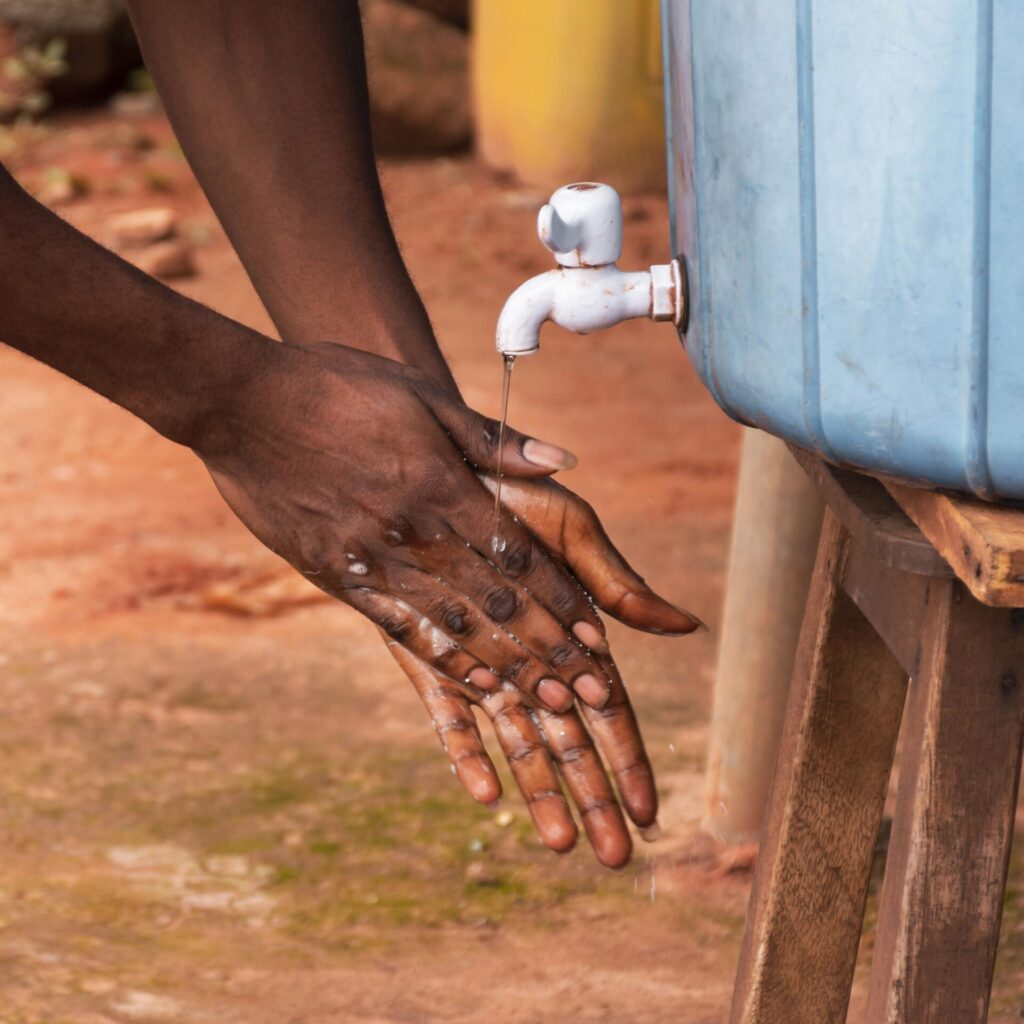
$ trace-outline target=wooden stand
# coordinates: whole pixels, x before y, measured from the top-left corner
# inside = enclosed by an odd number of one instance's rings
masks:
[[[873,860],[897,739],[906,706],[899,784],[880,908],[866,1019],[869,1024],[982,1024],[987,1013],[1016,805],[1024,726],[1024,539],[1024,513],[876,481],[795,452],[828,504],[801,635],[733,999],[732,1024],[841,1024],[845,1021]]]

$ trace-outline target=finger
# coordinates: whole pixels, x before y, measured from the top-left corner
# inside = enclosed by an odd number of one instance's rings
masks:
[[[506,425],[503,432],[498,421],[479,414],[441,389],[430,387],[424,396],[434,415],[472,465],[497,472],[500,463],[503,473],[518,477],[536,477],[574,468],[577,464],[576,456],[561,447],[525,435]]]
[[[449,680],[472,687],[481,692],[497,688],[499,680],[490,670],[443,631],[406,602],[366,587],[354,587],[339,592],[341,598],[372,621],[389,637]]]
[[[608,697],[610,683],[603,670],[586,649],[518,584],[502,576],[489,561],[466,547],[464,542],[452,535],[441,539],[434,551],[423,556],[427,567],[447,578],[405,564],[388,569],[387,576],[392,586],[400,589],[404,600],[430,621],[437,622],[470,653],[536,701],[541,701],[557,712],[570,708],[574,697],[565,684],[571,685],[583,699],[601,707]]]
[[[395,641],[385,637],[386,645],[415,688],[429,715],[443,747],[461,784],[473,799],[482,804],[492,804],[502,797],[502,787],[493,763],[487,753],[468,700],[454,686],[429,666]]]
[[[612,773],[621,803],[630,818],[638,828],[647,829],[655,824],[658,811],[658,798],[653,771],[643,742],[638,724],[621,677],[611,660],[606,659],[604,666],[612,681],[612,691],[608,703],[601,709],[581,708],[584,718]]]
[[[501,493],[502,505],[519,518],[541,543],[564,559],[583,586],[601,608],[633,628],[663,635],[683,635],[703,629],[703,623],[690,613],[673,605],[653,592],[613,545],[592,507],[582,499],[553,481],[504,480]],[[496,489],[496,480],[482,474],[483,485],[493,494]],[[583,635],[595,638],[584,626]]]
[[[599,861],[607,867],[618,868],[628,863],[632,850],[630,836],[618,802],[590,736],[576,713],[556,714],[541,710],[538,715],[550,751],[557,763],[572,798],[577,807],[590,843]]]
[[[543,844],[559,853],[573,849],[578,837],[578,831],[562,791],[557,772],[546,748],[540,731],[518,692],[513,689],[504,689],[482,696],[480,704],[492,722],[496,736],[519,789],[525,800],[535,828]]]

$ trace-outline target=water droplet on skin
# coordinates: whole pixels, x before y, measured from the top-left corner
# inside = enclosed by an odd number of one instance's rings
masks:
[[[455,648],[457,644],[442,631],[436,627],[425,617],[421,617],[418,626],[418,631],[428,639],[433,657],[438,657]]]
[[[349,567],[349,571],[354,574],[361,576],[367,575],[369,571],[367,566],[363,563],[359,562],[353,562]]]

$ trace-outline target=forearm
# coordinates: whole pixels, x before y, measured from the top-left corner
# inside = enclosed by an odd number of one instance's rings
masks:
[[[0,166],[0,341],[48,364],[133,412],[170,439],[192,446],[245,376],[257,371],[261,353],[277,343],[170,290],[87,238],[26,194]]]
[[[129,0],[128,6],[147,61],[186,155],[283,338],[299,342],[335,340],[407,362],[451,385],[452,379],[394,239],[383,201],[371,143],[361,28],[357,0],[308,0],[296,5],[273,0]]]

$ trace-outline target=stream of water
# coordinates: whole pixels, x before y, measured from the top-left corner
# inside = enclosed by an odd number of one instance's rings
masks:
[[[501,410],[498,443],[497,483],[495,493],[493,534],[492,539],[492,545],[497,552],[500,544],[501,496],[503,474],[503,446],[508,414],[508,407],[512,372],[517,356],[505,354],[503,358],[503,368]]]

